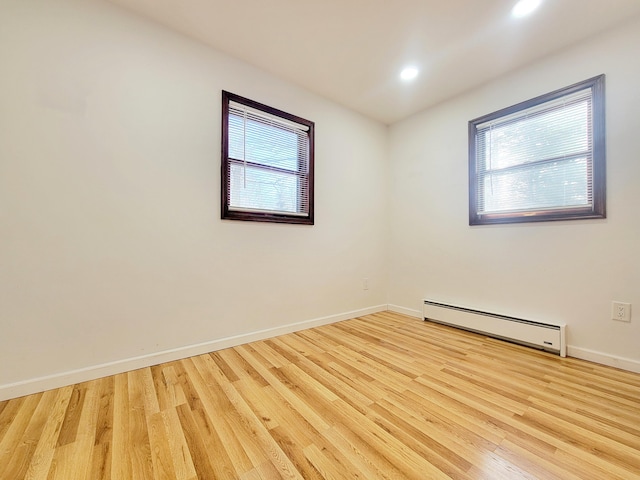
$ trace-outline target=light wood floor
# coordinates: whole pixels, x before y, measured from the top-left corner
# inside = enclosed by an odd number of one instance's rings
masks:
[[[480,479],[640,479],[640,375],[556,356],[391,313],[381,313],[255,343],[0,403],[0,479],[9,479],[240,479],[319,478]]]

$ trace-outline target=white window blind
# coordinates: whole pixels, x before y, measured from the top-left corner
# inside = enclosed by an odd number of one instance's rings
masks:
[[[511,107],[507,114],[493,114],[472,122],[474,138],[469,139],[474,142],[471,179],[475,183],[470,192],[473,196],[471,217],[489,217],[505,219],[511,214],[521,218],[543,214],[549,216],[572,215],[572,211],[587,215],[594,210],[594,89],[591,83],[580,89],[573,89],[565,95],[550,94],[547,101],[532,101],[528,108]]]
[[[308,216],[310,204],[309,171],[309,127],[235,102],[230,101],[228,113],[228,207],[230,211],[271,212],[292,215]]]

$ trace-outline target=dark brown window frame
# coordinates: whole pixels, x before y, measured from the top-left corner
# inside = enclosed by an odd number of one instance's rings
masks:
[[[221,219],[248,221],[310,225],[314,225],[314,122],[303,118],[226,91],[222,91],[222,121],[221,182]],[[298,173],[298,182],[305,176],[308,195],[308,214],[304,215],[281,212],[249,211],[244,211],[233,210],[229,204],[230,193],[229,174],[230,166],[239,161],[229,157],[229,107],[231,101],[279,118],[308,127],[308,155],[306,159],[306,174]],[[279,171],[277,167],[259,164],[251,164],[266,170]],[[303,168],[300,158],[298,162],[299,168]],[[284,173],[292,173],[287,169]]]
[[[469,121],[469,225],[480,225],[514,223],[606,218],[606,154],[605,121],[605,75],[603,74],[578,83],[497,111]],[[590,208],[543,209],[520,212],[488,213],[478,214],[478,170],[476,151],[477,126],[492,120],[513,114],[588,88],[592,89],[592,135],[593,143],[592,169],[593,204]]]

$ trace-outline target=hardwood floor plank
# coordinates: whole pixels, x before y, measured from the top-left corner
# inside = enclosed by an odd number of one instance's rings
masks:
[[[209,387],[217,391],[215,415],[211,420],[217,420],[216,425],[221,424],[223,419],[226,428],[218,431],[225,446],[230,442],[234,443],[237,449],[242,451],[247,456],[251,469],[269,460],[269,454],[263,450],[251,427],[251,419],[245,418],[244,413],[235,402],[237,393],[210,356],[205,356],[191,359]],[[218,420],[215,416],[223,418]]]
[[[257,447],[256,451],[247,449],[249,456],[254,455],[253,462],[257,466],[265,462],[258,462],[258,454],[267,456],[266,460],[271,461],[284,478],[302,478],[293,465],[291,461],[269,434],[267,430],[230,381],[224,376],[224,372],[219,369],[211,357],[205,355],[203,359],[208,367],[208,371],[215,379],[219,386],[224,392],[232,409],[226,411],[232,414],[232,418],[236,421],[241,430],[251,432],[251,436]],[[247,439],[242,444],[247,445]]]
[[[75,479],[74,471],[71,468],[72,463],[74,456],[74,446],[71,442],[61,446],[57,446],[54,452],[54,456],[51,463],[47,478],[49,480]]]
[[[260,363],[260,359],[251,355],[248,350],[242,346],[237,348],[238,352],[268,381],[271,387],[309,422],[317,431],[322,432],[330,428],[330,425],[319,415],[304,401],[284,384],[275,374],[275,369],[272,371]]]
[[[96,434],[95,441],[96,445],[111,444],[112,440],[113,430],[114,401],[115,397],[115,377],[107,377],[97,380],[101,383],[100,390],[100,398],[96,428]]]
[[[175,365],[172,364],[162,369],[164,379],[164,383],[166,387],[166,401],[167,403],[166,408],[175,408],[187,402]]]
[[[79,384],[74,386],[70,401],[69,401],[65,417],[58,439],[58,446],[66,445],[75,441],[78,426],[83,409],[86,392],[86,384]]]
[[[2,406],[2,410],[0,410],[0,440],[7,438],[7,430],[12,427],[22,406],[28,397],[22,397],[14,399],[8,400],[0,403]]]
[[[324,350],[320,348],[310,341],[303,336],[298,334],[301,332],[296,332],[290,335],[285,335],[275,338],[283,343],[289,346],[299,353],[303,356],[308,357],[315,354],[319,354],[324,353]]]
[[[150,369],[132,371],[127,374],[128,385],[129,405],[130,406],[128,419],[129,423],[129,440],[131,444],[129,454],[132,477],[137,479],[152,478],[154,472],[147,418],[150,414],[157,413],[153,400],[149,399],[149,381]],[[152,404],[151,410],[147,410],[150,402]]]
[[[356,471],[362,472],[363,478],[388,479],[399,479],[406,478],[403,472],[396,467],[394,463],[389,461],[386,457],[382,455],[365,440],[354,432],[348,429],[343,429],[339,425],[323,432],[323,437],[327,439],[331,445],[334,445],[340,455],[341,455],[356,467]]]
[[[275,440],[285,454],[291,461],[296,471],[306,480],[320,480],[323,478],[314,463],[310,461],[306,454],[307,448],[315,444],[298,441],[299,431],[291,429],[286,424],[269,430],[270,436]]]
[[[43,394],[37,394],[35,395],[26,397],[23,401],[16,402],[15,407],[15,417],[8,425],[2,438],[0,438],[0,478],[12,478],[10,477],[5,477],[5,472],[13,467],[13,465],[23,463],[14,455],[21,445],[26,431],[39,405]],[[7,408],[9,411],[3,413],[11,413],[11,409]]]
[[[376,450],[378,456],[388,459],[390,450],[394,456],[401,455],[404,459],[404,466],[403,473],[410,476],[406,478],[416,478],[419,471],[423,474],[432,474],[434,479],[443,474],[426,462],[400,441],[392,436],[384,429],[374,428],[374,423],[338,397],[327,394],[327,390],[308,376],[301,375],[299,370],[293,365],[277,369],[283,382],[291,385],[295,385],[296,391],[306,402],[310,406],[338,428],[348,426]]]
[[[369,413],[369,418],[389,432],[393,436],[401,439],[403,443],[426,460],[436,468],[452,478],[472,480],[466,473],[473,464],[464,456],[465,452],[452,450],[441,440],[447,438],[449,432],[435,434],[433,429],[429,429],[429,434],[425,433],[425,423],[414,416],[408,415],[396,409],[390,404],[383,405],[375,403]]]
[[[304,456],[314,468],[313,475],[309,474],[304,475],[305,480],[314,478],[330,480],[340,480],[346,478],[343,470],[339,466],[340,464],[335,461],[335,458],[328,457],[318,446],[314,444],[311,444],[304,448]]]
[[[439,479],[640,480],[640,375],[570,358],[566,358],[389,312],[370,315],[0,403],[0,480],[147,479],[213,480],[220,479]]]
[[[310,357],[310,361],[320,366],[330,377],[335,377],[337,385],[345,385],[349,388],[341,392],[343,397],[351,398],[350,392],[356,392],[355,396],[360,398],[360,404],[373,403],[376,399],[383,398],[388,392],[374,384],[374,378],[367,375],[353,368],[338,358],[326,353],[321,357],[316,356]]]
[[[177,473],[174,468],[174,464],[172,460],[172,453],[170,447],[169,433],[165,426],[165,421],[162,412],[156,412],[149,415],[146,420],[147,424],[152,462],[153,466],[154,478],[161,479],[177,479]]]
[[[613,441],[593,431],[575,425],[560,418],[541,411],[535,408],[531,408],[519,419],[525,423],[538,429],[571,446],[571,450],[566,449],[573,452],[577,449],[581,450],[583,460],[598,466],[603,466],[605,461],[610,472],[618,471],[621,475],[625,474],[621,469],[627,467],[633,472],[640,472],[640,458],[638,450]]]
[[[332,353],[339,359],[348,364],[353,368],[372,378],[373,378],[372,384],[379,388],[383,395],[389,392],[401,393],[414,378],[397,373],[387,366],[379,365],[368,357],[361,354],[360,351],[349,351],[345,348],[338,348]]]
[[[591,416],[586,416],[577,412],[572,409],[548,401],[532,398],[532,409],[543,413],[554,419],[558,419],[566,424],[570,424],[584,432],[592,433],[603,439],[606,443],[613,442],[626,446],[632,452],[636,452],[640,451],[640,435],[637,433],[627,433],[624,428],[615,427],[608,423],[602,422]]]
[[[420,415],[427,416],[425,412],[433,413],[449,420],[497,446],[507,434],[502,423],[496,421],[494,417],[489,416],[437,391],[424,388],[422,385],[412,384],[411,389],[404,392],[401,397],[390,396],[387,400],[392,401],[397,407],[401,408],[411,415]]]
[[[100,393],[101,382],[97,381],[85,382],[85,395],[83,409],[77,429],[76,440],[74,443],[72,462],[68,467],[73,470],[73,477],[79,479],[87,478],[92,464],[91,459],[93,455],[93,449],[95,445],[100,399]]]
[[[358,388],[354,388],[344,377],[337,377],[328,371],[324,365],[315,362],[310,359],[304,358],[297,363],[298,368],[315,381],[321,384],[325,388],[329,390],[337,397],[343,400],[353,407],[360,409],[365,408],[375,402],[368,396],[363,394]]]
[[[94,480],[107,480],[113,478],[111,474],[111,443],[99,443],[94,445],[90,472],[87,478]]]
[[[564,460],[560,461],[557,455],[557,447],[551,450],[538,448],[539,442],[533,445],[520,436],[508,436],[496,450],[497,454],[532,473],[538,478],[546,478],[562,480],[578,480],[591,477],[596,478],[608,478],[607,474],[597,467],[586,465],[578,459],[565,453]]]
[[[422,443],[428,449],[430,458],[436,455],[448,465],[454,465],[465,470],[471,467],[470,463],[483,456],[488,451],[496,450],[497,444],[486,439],[461,425],[447,416],[430,409],[428,406],[418,405],[413,406],[407,405],[405,400],[398,397],[382,400],[371,409],[387,420],[387,430],[392,431],[398,429],[395,436],[401,437],[403,433],[408,434],[413,438]],[[433,463],[437,465],[438,460]],[[380,423],[381,419],[375,422]]]
[[[203,427],[213,441],[217,451],[221,452],[221,461],[229,460],[228,466],[238,477],[255,468],[244,449],[239,437],[235,435],[224,414],[224,410],[220,398],[222,392],[212,391],[215,383],[208,385],[196,367],[193,357],[183,362],[193,388],[194,393],[198,398],[192,407],[194,413],[201,413],[202,421],[198,423]]]
[[[235,477],[235,472],[226,468],[230,463],[227,456],[226,461],[220,462],[208,453],[210,448],[215,452],[224,452],[219,440],[212,438],[211,433],[208,428],[201,428],[198,424],[194,415],[189,406],[185,404],[180,404],[176,410],[185,439],[196,473],[199,478],[208,479],[224,478],[231,479]]]
[[[178,480],[188,480],[197,477],[197,476],[189,448],[185,438],[177,411],[172,408],[162,412],[162,416],[169,441],[170,457],[173,461],[174,469],[176,473],[175,478]]]
[[[21,478],[25,477],[36,478],[46,478],[53,455],[54,450],[72,387],[64,389],[44,392],[24,434],[22,441],[11,455],[7,465],[7,469],[2,472],[0,478]]]
[[[229,382],[234,383],[243,380],[250,380],[259,387],[265,387],[269,383],[234,349],[227,349],[211,354],[211,358],[213,359]]]
[[[579,386],[568,383],[560,384],[552,383],[545,391],[552,395],[552,402],[554,397],[559,397],[573,402],[577,405],[586,405],[586,409],[594,409],[602,415],[619,423],[626,424],[635,430],[640,429],[640,422],[638,422],[638,407],[633,405],[628,406],[619,404],[613,400],[600,398],[583,391]]]
[[[106,377],[98,380],[100,396],[97,408],[96,428],[94,446],[94,454],[92,460],[90,476],[91,479],[102,480],[111,478],[112,447],[113,425],[113,418],[115,387],[115,377]]]
[[[336,425],[336,430],[355,445],[362,451],[367,452],[367,456],[372,459],[380,467],[382,471],[393,472],[392,477],[421,480],[427,478],[436,480],[449,478],[446,474],[415,452],[402,442],[394,438],[383,429],[372,428],[372,423],[364,422],[360,419],[358,424],[345,416],[340,424]],[[360,427],[363,423],[367,428],[356,428],[356,424]],[[389,467],[393,467],[392,471]]]
[[[265,427],[269,430],[276,428],[281,424],[280,421],[281,417],[280,410],[288,410],[286,402],[280,399],[280,403],[276,405],[273,399],[279,396],[270,389],[268,394],[264,393],[269,387],[263,387],[257,384],[251,379],[247,379],[243,381],[234,382],[235,387]],[[298,414],[294,410],[292,414]]]
[[[317,348],[323,352],[329,352],[341,345],[341,342],[336,342],[328,338],[321,334],[320,328],[306,330],[294,333],[304,339]]]
[[[148,384],[145,389],[148,393],[149,396],[153,392],[154,399],[148,397],[146,401],[150,403],[148,406],[150,412],[157,412],[165,410],[172,407],[170,399],[168,395],[167,382],[163,371],[169,366],[167,365],[156,365],[149,368],[153,388],[152,390]]]
[[[253,343],[247,347],[261,356],[267,363],[270,367],[278,368],[288,364],[289,362],[288,360],[277,352],[270,348],[269,348],[267,343],[263,341]]]
[[[130,433],[129,409],[130,411],[128,374],[120,374],[115,376],[114,391],[113,420],[112,445],[111,465],[109,470],[112,472],[112,478],[117,479],[133,478],[130,450],[133,445],[131,441]]]
[[[537,469],[535,464],[529,466],[533,467],[534,472],[519,467],[502,456],[499,455],[495,452],[488,452],[483,459],[482,463],[473,466],[469,473],[474,479],[499,480],[538,480],[541,478],[546,480],[546,476],[538,477],[535,471]],[[548,474],[545,470],[544,475]]]
[[[48,393],[54,395],[50,402],[41,402],[44,411],[46,412],[47,418],[45,425],[40,434],[35,450],[31,456],[25,456],[24,460],[28,462],[28,468],[24,476],[27,479],[46,479],[53,459],[55,448],[66,410],[74,387],[70,386],[47,392],[43,395],[43,400]],[[21,478],[21,474],[16,474],[13,478]]]
[[[79,397],[77,392],[72,392],[70,404],[82,397],[82,402],[75,403],[71,418],[68,414],[71,410],[67,409],[66,421],[72,418],[74,435],[74,440],[60,445],[56,448],[49,472],[48,479],[55,480],[80,480],[88,478],[89,472],[91,468],[96,430],[99,399],[99,393],[98,389],[100,382],[94,381],[80,384],[82,392]],[[78,416],[77,420],[73,417]]]

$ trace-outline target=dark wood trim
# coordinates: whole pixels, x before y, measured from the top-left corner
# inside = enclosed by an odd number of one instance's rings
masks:
[[[468,159],[469,169],[469,225],[474,225],[478,223],[477,214],[478,190],[478,180],[476,155],[477,149],[477,123],[470,121],[468,125],[468,133],[469,155]]]
[[[605,114],[605,75],[603,74],[535,98],[528,100],[469,121],[468,127],[469,143],[469,225],[479,225],[532,222],[606,218],[606,155]],[[592,137],[593,141],[592,152],[593,170],[592,174],[593,196],[593,207],[586,207],[555,209],[543,209],[534,211],[485,214],[478,214],[478,203],[477,144],[477,126],[498,118],[504,117],[523,110],[551,101],[587,88],[592,88]]]
[[[315,194],[314,196],[315,174],[315,125],[313,122],[309,122],[309,126],[308,159],[307,171],[308,179],[308,184],[307,186],[308,192],[309,224],[313,225],[315,216],[314,209],[314,202]]]
[[[598,84],[601,84],[602,93],[604,93],[604,82],[605,74],[597,76],[554,91],[519,103],[496,111],[492,113],[479,117],[470,121],[475,125],[479,125],[497,118],[504,117],[523,110],[569,95],[581,90],[589,88],[598,89]]]
[[[229,200],[228,196],[229,188],[229,178],[228,174],[229,170],[228,157],[229,143],[228,139],[229,121],[229,96],[228,92],[222,91],[222,106],[221,110],[222,114],[221,129],[221,212],[221,218],[226,218],[228,214],[228,206]]]
[[[605,89],[605,74],[599,76],[593,84],[593,151],[593,192],[594,212],[598,214],[601,218],[606,218],[606,112]]]
[[[254,211],[250,212],[230,210],[224,219],[231,220],[249,221],[273,223],[295,224],[304,225],[313,225],[313,219],[311,219],[307,216],[290,215],[278,213],[271,213]]]
[[[260,222],[314,225],[314,132],[315,126],[314,122],[269,106],[223,90],[222,95],[221,176],[221,218],[228,220],[255,221]],[[247,211],[233,211],[229,205],[229,175],[230,165],[238,160],[229,158],[229,146],[228,129],[229,105],[231,101],[307,127],[308,142],[309,146],[307,172],[303,174],[300,158],[298,164],[298,170],[294,171],[248,162],[257,167],[298,176],[302,181],[306,180],[308,184],[307,188],[309,207],[308,215],[297,215],[277,212]]]
[[[231,157],[228,157],[228,161],[230,164],[241,165],[247,165],[247,166],[263,170],[290,175],[298,177],[306,177],[306,174],[299,169],[293,170],[288,169],[260,163],[249,161],[244,160]]]
[[[314,124],[314,122],[267,105],[258,102],[232,93],[223,90],[223,102],[226,97],[227,110],[230,101],[235,102],[249,107],[269,114],[275,116],[312,128]]]
[[[535,160],[525,163],[518,164],[505,167],[492,169],[492,173],[508,173],[520,170],[525,170],[531,167],[536,167],[548,164],[567,162],[574,160],[585,159],[594,154],[590,150],[586,150],[574,154],[557,157],[541,159],[542,160]]]
[[[520,212],[497,213],[489,214],[478,214],[478,222],[469,224],[473,225],[501,224],[510,223],[518,223],[568,220],[589,219],[597,219],[604,218],[600,215],[595,213],[591,207],[584,208],[543,210]]]

